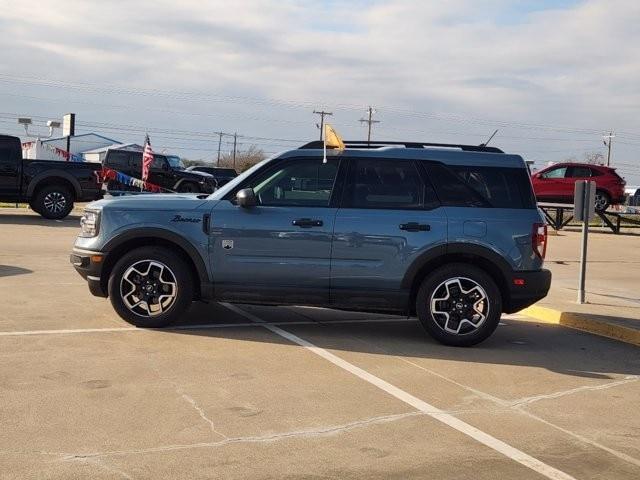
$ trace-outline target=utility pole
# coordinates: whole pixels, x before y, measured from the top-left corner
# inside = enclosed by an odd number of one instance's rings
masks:
[[[314,110],[313,113],[316,114],[320,115],[321,119],[320,126],[319,125],[320,131],[320,141],[324,140],[323,139],[324,118],[326,116],[332,116],[334,112],[328,112],[323,110],[319,111]]]
[[[217,132],[219,136],[219,142],[217,154],[217,159],[216,166],[219,166],[220,157],[221,153],[221,145],[223,134],[224,136],[223,132]]]
[[[375,111],[370,105],[367,110],[368,112],[368,119],[361,118],[359,121],[362,123],[367,123],[368,125],[368,130],[367,143],[369,146],[371,139],[371,132],[372,124],[379,123],[380,123],[380,121],[372,119],[373,113],[375,113]]]
[[[608,147],[607,164],[607,166],[610,166],[612,140],[615,136],[611,130],[609,134],[610,135],[606,135],[602,138],[605,138],[609,140],[604,140],[604,144]]]
[[[233,167],[235,171],[236,160],[236,156],[237,138],[237,132],[234,133],[233,153]]]

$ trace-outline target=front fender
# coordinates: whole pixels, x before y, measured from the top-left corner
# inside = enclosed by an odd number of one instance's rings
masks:
[[[182,235],[171,230],[164,228],[149,226],[143,226],[134,228],[127,229],[116,234],[108,240],[101,250],[107,254],[130,241],[143,238],[154,238],[161,239],[176,244],[184,250],[192,261],[196,268],[198,275],[202,284],[210,283],[210,279],[206,265],[201,253],[193,243]]]

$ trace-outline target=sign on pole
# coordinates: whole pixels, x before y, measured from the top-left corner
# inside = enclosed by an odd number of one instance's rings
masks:
[[[583,180],[575,182],[574,199],[574,219],[578,221],[585,221],[587,222],[595,217],[595,200],[596,186],[595,182]]]
[[[595,215],[595,202],[596,182],[583,180],[575,182],[574,199],[574,218],[578,221],[583,222],[582,229],[582,240],[579,277],[578,296],[577,302],[581,304],[585,303],[586,258],[587,256],[587,245],[589,222]]]

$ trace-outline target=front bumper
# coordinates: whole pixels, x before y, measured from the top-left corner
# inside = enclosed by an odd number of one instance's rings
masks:
[[[537,302],[546,296],[550,288],[552,275],[550,271],[546,269],[542,269],[537,271],[521,271],[523,272],[514,271],[511,278],[509,288],[509,297],[503,308],[506,313],[513,313],[523,309]]]
[[[106,255],[100,252],[85,250],[74,248],[70,256],[70,261],[78,273],[87,281],[90,292],[95,296],[104,297],[108,296],[103,282],[101,276]]]

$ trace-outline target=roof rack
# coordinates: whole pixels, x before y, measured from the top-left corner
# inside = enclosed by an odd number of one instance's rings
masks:
[[[499,153],[504,153],[501,149],[482,145],[470,145],[458,144],[436,143],[414,142],[382,141],[344,141],[345,147],[369,149],[376,149],[391,146],[402,146],[406,148],[423,148],[427,147],[446,148],[457,148],[463,151],[474,152]],[[299,147],[299,149],[323,149],[323,141],[313,141]]]

